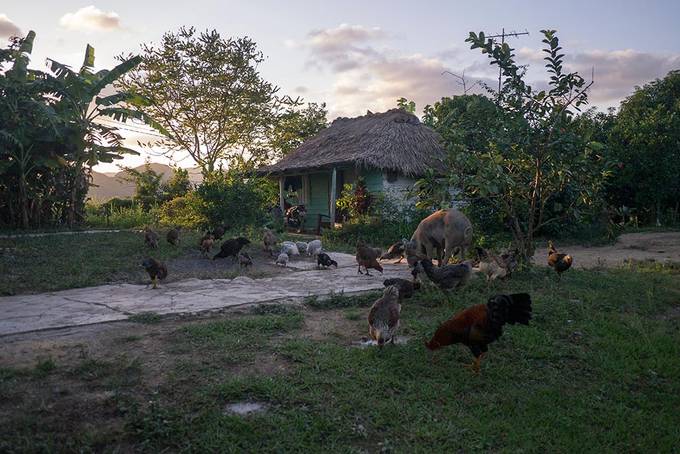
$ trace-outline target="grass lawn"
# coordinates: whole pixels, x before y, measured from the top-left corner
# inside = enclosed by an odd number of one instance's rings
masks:
[[[150,255],[164,261],[184,255],[189,251],[196,251],[200,234],[193,232],[185,232],[182,236],[182,241],[178,247],[172,246],[165,241],[165,231],[161,231],[161,236],[158,249],[152,251],[143,245],[143,233],[128,231],[124,232],[64,235],[51,235],[43,237],[0,239],[0,248],[3,252],[0,256],[0,295],[41,292],[96,285],[108,282],[135,282],[143,280],[145,275],[140,265],[143,259]]]
[[[665,269],[569,271],[558,288],[554,273],[534,267],[489,290],[480,278],[459,292],[446,295],[431,287],[403,304],[401,333],[409,342],[380,349],[355,346],[366,331],[366,312],[376,295],[310,300],[303,306],[262,306],[207,318],[155,320],[151,323],[116,323],[90,329],[79,336],[17,340],[0,346],[0,451],[293,452],[477,452],[678,452],[680,435],[680,273]],[[422,341],[456,310],[485,301],[491,292],[530,291],[534,300],[534,317],[530,326],[509,326],[500,340],[491,345],[478,377],[462,366],[472,359],[466,348],[458,346],[442,350],[434,364]],[[263,412],[242,416],[228,413],[228,404],[253,401],[266,405]]]

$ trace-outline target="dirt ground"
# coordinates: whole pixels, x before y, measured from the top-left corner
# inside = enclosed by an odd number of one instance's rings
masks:
[[[630,261],[680,262],[680,232],[646,232],[642,233],[631,233],[621,235],[613,245],[600,247],[586,247],[575,245],[560,246],[557,242],[555,245],[559,252],[569,253],[574,259],[574,266],[580,268],[605,267],[613,267],[620,266]],[[543,248],[536,251],[534,258],[535,263],[542,263],[547,254],[547,248]]]

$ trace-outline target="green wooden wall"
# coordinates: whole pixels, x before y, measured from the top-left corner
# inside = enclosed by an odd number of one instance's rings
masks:
[[[305,224],[306,228],[316,228],[318,221],[318,214],[329,215],[330,180],[331,176],[329,171],[328,173],[309,174],[309,200],[307,206],[307,216]]]

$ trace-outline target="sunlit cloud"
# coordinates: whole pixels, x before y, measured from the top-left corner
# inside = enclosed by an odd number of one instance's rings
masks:
[[[20,28],[11,20],[10,20],[8,16],[4,14],[0,14],[0,38],[8,38],[14,36],[20,36],[21,32]]]
[[[92,5],[81,8],[73,13],[67,13],[61,17],[59,24],[63,27],[70,30],[93,31],[108,31],[122,28],[121,27],[119,15],[113,11],[109,12],[105,12]]]

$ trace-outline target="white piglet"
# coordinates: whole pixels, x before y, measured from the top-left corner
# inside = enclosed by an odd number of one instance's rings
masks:
[[[281,252],[285,253],[290,256],[299,256],[300,252],[296,243],[288,241],[284,241],[286,242],[283,242]]]
[[[289,259],[289,255],[284,252],[283,252],[278,255],[278,256],[275,263],[280,266],[286,267],[288,263]]]

